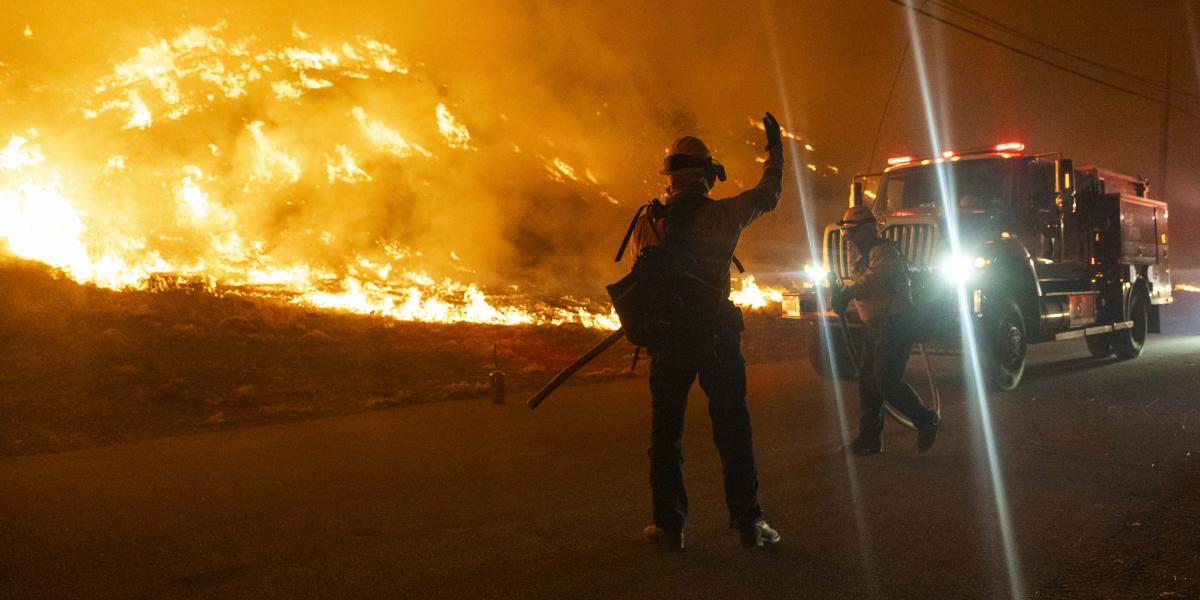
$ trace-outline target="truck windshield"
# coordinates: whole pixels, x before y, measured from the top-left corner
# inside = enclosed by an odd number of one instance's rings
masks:
[[[945,163],[949,192],[960,210],[976,210],[989,212],[1002,208],[1006,189],[1007,161],[1001,158],[965,160]],[[885,174],[881,182],[878,197],[883,206],[877,206],[877,210],[924,209],[939,209],[939,184],[935,164],[921,166],[899,169]]]

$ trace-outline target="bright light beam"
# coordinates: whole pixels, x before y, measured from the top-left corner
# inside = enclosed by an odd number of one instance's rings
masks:
[[[978,415],[982,431],[1006,564],[1010,594],[1011,598],[1024,598],[1024,593],[1017,548],[993,431],[979,353],[964,281],[959,279],[955,284],[966,373],[969,386],[974,390],[973,399],[977,404]],[[942,137],[934,111],[934,105],[927,72],[925,58],[914,11],[906,10],[907,23],[918,77],[926,123],[933,154],[940,155]],[[957,217],[957,205],[952,199],[953,183],[947,175],[946,163],[937,163],[935,167],[943,206],[945,211],[947,236],[953,256],[962,256]]]
[[[788,145],[792,175],[800,199],[811,265],[822,265],[822,258],[818,243],[823,233],[816,226],[818,216],[812,204],[807,176],[800,159],[799,142],[788,137],[785,141]],[[869,597],[879,597],[878,579],[875,571],[871,538],[867,525],[856,464],[854,460],[846,460],[847,474],[864,572]],[[763,4],[772,59],[783,109],[782,115],[784,123],[793,123],[788,91],[779,56],[778,45],[774,23],[769,6]],[[849,445],[852,433],[844,396],[840,385],[835,382],[831,386],[834,393],[843,448]],[[817,320],[823,340],[824,350],[832,365],[836,364],[832,344],[832,330],[827,320],[821,318]],[[827,309],[818,283],[816,294],[819,314],[824,315]]]

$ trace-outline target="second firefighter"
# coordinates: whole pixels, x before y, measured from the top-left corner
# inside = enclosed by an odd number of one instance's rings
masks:
[[[833,309],[843,314],[851,300],[855,301],[865,332],[865,342],[858,371],[861,412],[858,435],[848,449],[852,454],[869,455],[881,452],[885,401],[909,418],[917,429],[917,449],[923,453],[933,445],[940,422],[939,416],[921,403],[919,395],[903,380],[906,366],[919,331],[911,295],[907,262],[896,244],[879,236],[879,222],[869,207],[860,205],[849,208],[838,223],[846,239],[850,241],[850,269],[853,283],[837,292],[833,299]]]

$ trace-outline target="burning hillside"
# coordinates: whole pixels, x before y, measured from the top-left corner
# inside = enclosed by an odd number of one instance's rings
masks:
[[[611,163],[588,164],[586,147],[562,145],[547,132],[529,132],[510,124],[506,112],[439,83],[431,67],[408,59],[390,41],[366,36],[318,37],[295,25],[283,36],[236,31],[226,23],[182,28],[108,59],[104,68],[71,85],[50,85],[17,64],[0,64],[0,85],[24,94],[9,107],[0,159],[0,237],[11,254],[55,266],[72,279],[111,289],[149,289],[199,283],[213,291],[277,297],[302,305],[388,316],[403,320],[505,324],[581,324],[589,327],[616,328],[615,316],[603,305],[570,293],[597,289],[597,265],[630,209],[645,200],[627,188],[610,192]],[[779,290],[760,288],[750,275],[735,286],[734,300],[746,307],[761,307],[779,298]],[[28,26],[21,32],[29,44],[41,43],[36,32]],[[60,103],[62,109],[48,118],[45,108]],[[735,135],[758,139],[749,127]]]

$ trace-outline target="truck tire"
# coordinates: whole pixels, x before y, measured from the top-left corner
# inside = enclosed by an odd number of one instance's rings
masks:
[[[844,381],[852,381],[855,377],[854,367],[841,334],[837,325],[831,324],[829,330],[832,335],[830,342],[836,366],[830,364],[829,356],[823,337],[822,328],[816,323],[811,323],[807,333],[809,361],[814,370],[824,379]]]
[[[1105,358],[1113,354],[1113,344],[1109,333],[1090,335],[1085,336],[1085,339],[1089,353],[1096,358]]]
[[[997,391],[1010,391],[1018,386],[1023,375],[1028,342],[1024,317],[1018,305],[1011,299],[1005,298],[998,301],[984,317],[981,339],[985,376],[990,387]]]
[[[1127,319],[1133,322],[1132,327],[1115,331],[1111,333],[1112,346],[1118,358],[1124,360],[1137,358],[1143,350],[1148,329],[1149,315],[1149,299],[1142,286],[1136,286],[1131,294],[1127,314]]]

